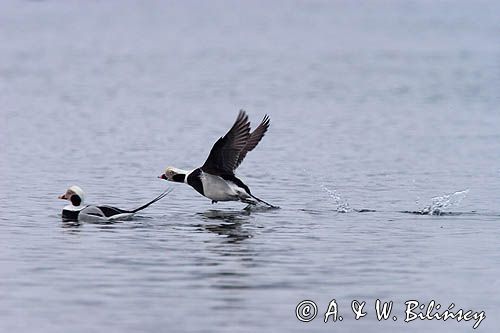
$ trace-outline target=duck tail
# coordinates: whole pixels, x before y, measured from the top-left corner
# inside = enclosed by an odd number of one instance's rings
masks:
[[[251,197],[259,202],[260,202],[270,207],[271,208],[280,208],[277,206],[275,206],[255,196],[249,193],[249,194]]]
[[[149,202],[137,208],[130,211],[130,212],[135,213],[142,210],[146,208],[152,204],[160,200],[166,196],[174,190],[170,188],[167,188],[167,189],[155,198]]]

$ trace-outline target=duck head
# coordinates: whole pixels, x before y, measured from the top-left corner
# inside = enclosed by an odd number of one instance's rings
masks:
[[[188,172],[184,170],[169,166],[170,167],[167,167],[164,173],[157,178],[160,178],[168,181],[179,182],[185,182],[186,178],[186,176]]]
[[[73,206],[79,206],[83,204],[84,200],[84,195],[85,197],[83,190],[79,187],[75,185],[73,185],[66,190],[66,192],[58,197],[60,199],[67,200],[71,202]]]

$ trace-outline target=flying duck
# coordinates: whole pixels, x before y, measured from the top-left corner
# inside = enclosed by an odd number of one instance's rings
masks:
[[[159,178],[169,181],[184,183],[189,185],[202,195],[212,200],[212,204],[221,201],[241,201],[241,202],[254,205],[260,202],[276,209],[276,207],[258,198],[252,194],[248,186],[235,176],[234,172],[238,166],[242,163],[248,152],[252,151],[258,144],[265,134],[270,124],[270,118],[266,115],[254,131],[250,133],[250,123],[244,110],[240,110],[237,119],[229,131],[214,144],[205,163],[202,166],[191,171],[184,170],[173,167],[167,167],[165,171]]]
[[[66,221],[75,221],[85,219],[93,219],[110,221],[127,219],[131,217],[136,213],[146,208],[164,197],[171,192],[171,189],[167,189],[158,196],[149,202],[135,209],[130,210],[126,210],[107,205],[87,205],[84,203],[85,195],[83,189],[75,185],[68,188],[64,194],[57,198],[70,201],[71,203],[63,208],[62,213],[62,218]]]

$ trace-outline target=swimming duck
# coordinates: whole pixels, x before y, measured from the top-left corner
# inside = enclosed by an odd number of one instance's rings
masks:
[[[136,213],[146,208],[164,197],[170,193],[172,189],[167,189],[158,196],[149,202],[135,209],[127,210],[107,205],[89,205],[85,204],[85,193],[79,186],[73,185],[66,190],[66,192],[58,197],[60,199],[67,200],[71,203],[63,208],[62,215],[63,220],[72,220],[74,221],[83,219],[96,218],[100,220],[106,220],[110,221],[127,219],[131,217]]]

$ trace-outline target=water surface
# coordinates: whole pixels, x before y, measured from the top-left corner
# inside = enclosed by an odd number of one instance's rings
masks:
[[[319,332],[344,331],[471,332],[473,322],[403,321],[404,301],[414,299],[487,312],[479,331],[498,332],[499,299],[500,169],[500,7],[496,1],[377,1],[169,2],[19,1],[0,4],[0,146],[0,331],[11,332],[167,331],[172,332]],[[168,164],[187,169],[202,165],[213,143],[230,127],[241,107],[247,110],[254,125],[267,113],[271,118],[271,128],[257,149],[249,154],[237,173],[257,196],[282,207],[278,210],[245,211],[243,203],[212,204],[184,184],[171,184],[176,191],[132,220],[113,224],[63,224],[59,215],[64,204],[55,198],[73,183],[85,189],[88,201],[132,208],[158,195],[168,184],[156,178]],[[302,323],[295,318],[295,306],[303,299],[315,300],[320,312],[314,322]],[[372,310],[376,299],[393,300],[398,321],[378,322]],[[338,302],[344,321],[324,324],[321,317],[332,298]],[[355,322],[349,306],[354,299],[367,301],[368,316]]]

